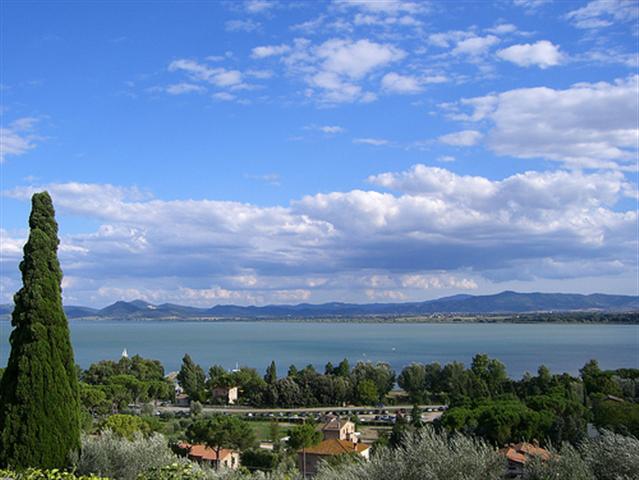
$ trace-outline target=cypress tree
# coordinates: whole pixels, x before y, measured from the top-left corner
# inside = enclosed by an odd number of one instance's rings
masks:
[[[12,316],[11,350],[7,366],[0,382],[0,465],[18,468],[29,467],[52,468],[68,466],[70,454],[80,448],[80,425],[78,383],[67,319],[62,308],[61,287],[62,274],[57,257],[58,239],[58,228],[51,199],[47,192],[33,194],[31,215],[29,219],[30,235],[24,247],[24,258],[20,264],[23,286],[14,297],[15,306]]]

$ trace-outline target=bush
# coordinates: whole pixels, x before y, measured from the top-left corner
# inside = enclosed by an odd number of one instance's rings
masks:
[[[505,460],[493,448],[483,441],[460,435],[438,434],[428,427],[418,433],[407,435],[402,447],[393,450],[385,447],[380,448],[370,462],[341,464],[337,468],[326,463],[321,468],[316,480],[498,480],[502,480],[505,469]]]
[[[133,480],[139,475],[152,469],[166,466],[178,461],[177,456],[169,449],[165,437],[160,434],[154,434],[146,439],[140,432],[135,433],[131,440],[119,436],[108,430],[97,436],[83,436],[82,441],[82,451],[76,462],[77,471],[82,474],[97,474],[115,478],[119,480]]]
[[[547,480],[551,479],[572,480],[596,480],[587,463],[582,458],[577,450],[569,444],[565,443],[560,452],[551,449],[551,458],[545,461],[538,457],[533,458],[526,463],[525,470],[525,478],[528,480]]]
[[[59,470],[60,469],[44,470],[31,468],[21,472],[17,472],[9,470],[0,469],[0,477],[4,480],[109,480],[104,477],[100,477],[95,475],[82,476],[78,476],[73,473]]]
[[[634,437],[617,434],[605,430],[599,438],[586,441],[580,446],[580,452],[582,457],[588,465],[597,480],[636,480],[639,469],[639,440]]]

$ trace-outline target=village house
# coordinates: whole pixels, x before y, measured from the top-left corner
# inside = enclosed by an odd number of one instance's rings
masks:
[[[236,469],[239,467],[240,461],[240,457],[239,452],[227,449],[221,449],[220,452],[219,459],[216,451],[204,445],[198,444],[193,445],[186,443],[179,443],[178,448],[182,453],[186,457],[201,464],[209,466],[215,469],[219,467],[223,468]]]
[[[222,401],[224,404],[231,405],[235,404],[237,402],[239,393],[239,389],[236,385],[235,387],[217,387],[212,389],[211,393],[214,401]]]
[[[184,407],[188,407],[190,404],[190,399],[188,395],[184,393],[176,395],[175,399],[175,403],[177,406]]]
[[[343,420],[338,417],[327,417],[320,427],[324,437],[324,440],[318,444],[298,451],[298,465],[300,470],[307,476],[312,476],[317,473],[320,462],[334,456],[347,454],[360,456],[366,460],[370,460],[370,446],[359,442],[359,437],[355,429],[355,424],[348,420]]]
[[[358,436],[355,430],[355,424],[349,420],[343,420],[336,416],[326,417],[321,427],[324,439],[330,439],[347,440],[356,443],[358,440]]]
[[[512,444],[499,450],[500,454],[506,457],[507,461],[507,467],[506,478],[521,478],[524,473],[524,467],[527,461],[534,457],[537,457],[546,460],[550,458],[550,452],[543,448],[539,447],[537,442],[532,443],[523,442],[516,444]]]

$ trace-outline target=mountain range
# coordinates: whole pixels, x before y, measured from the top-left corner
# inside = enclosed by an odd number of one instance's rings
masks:
[[[593,311],[598,312],[639,312],[639,296],[611,295],[603,294],[525,293],[505,291],[494,295],[457,295],[421,302],[356,304],[335,302],[320,304],[275,305],[257,306],[219,305],[208,308],[200,308],[167,303],[156,305],[141,300],[129,301],[118,301],[102,309],[97,309],[80,306],[64,306],[68,319],[94,319],[143,320],[164,319],[185,320],[239,318],[313,318],[375,316],[404,316],[446,314],[482,314]],[[10,317],[13,305],[0,305],[0,317]]]

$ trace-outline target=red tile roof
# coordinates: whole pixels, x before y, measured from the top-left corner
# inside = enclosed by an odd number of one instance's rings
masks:
[[[545,460],[550,459],[550,452],[538,446],[526,442],[522,442],[517,444],[511,444],[510,446],[502,448],[499,452],[507,458],[508,460],[516,463],[525,464],[530,457],[539,457]]]
[[[193,445],[186,443],[178,443],[178,448],[186,451],[188,457],[195,460],[199,460],[216,461],[218,460],[216,451],[204,445],[198,444]],[[234,451],[226,449],[221,449],[220,454],[220,460],[223,460]]]

